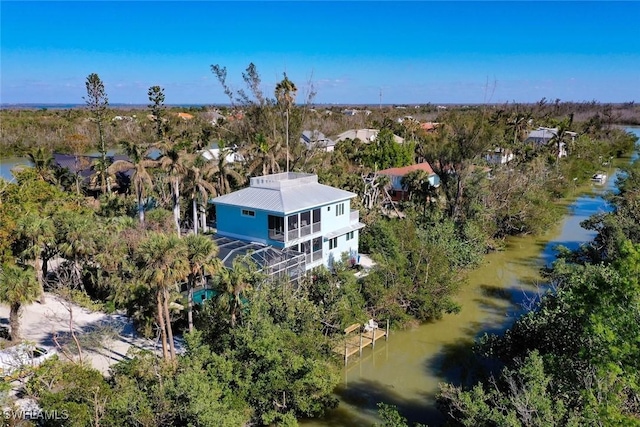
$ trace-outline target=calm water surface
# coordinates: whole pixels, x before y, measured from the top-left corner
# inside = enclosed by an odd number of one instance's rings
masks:
[[[11,172],[15,167],[20,166],[32,166],[31,162],[27,158],[23,157],[0,157],[0,177],[8,181],[13,181],[14,178]],[[110,156],[116,154],[117,150],[107,150],[107,155]],[[100,154],[97,152],[92,152],[86,155],[97,156]]]
[[[466,359],[475,338],[485,333],[500,332],[511,325],[524,310],[523,306],[544,286],[538,271],[541,267],[553,261],[556,252],[554,248],[561,244],[573,249],[593,238],[596,234],[580,227],[579,223],[595,213],[607,211],[608,207],[601,194],[614,187],[617,173],[611,169],[606,185],[594,185],[590,194],[579,197],[569,205],[567,214],[551,231],[540,237],[518,237],[508,239],[505,250],[487,255],[483,265],[469,274],[468,282],[461,290],[457,299],[462,308],[459,314],[445,315],[442,320],[404,331],[392,331],[388,342],[378,341],[374,352],[368,347],[360,360],[354,358],[342,372],[343,380],[336,393],[340,400],[339,407],[320,420],[302,420],[301,424],[308,427],[327,427],[331,426],[368,427],[377,422],[377,402],[384,402],[395,405],[410,422],[420,422],[435,425],[442,423],[442,417],[435,407],[435,398],[439,383],[451,381],[456,382],[467,378]],[[627,129],[640,137],[640,128]]]

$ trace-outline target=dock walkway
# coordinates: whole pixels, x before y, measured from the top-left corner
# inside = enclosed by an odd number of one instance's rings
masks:
[[[389,321],[386,322],[386,329],[380,329],[377,323],[371,320],[363,326],[359,324],[353,324],[345,329],[344,345],[338,345],[332,350],[336,353],[344,356],[345,364],[346,365],[349,357],[357,353],[361,356],[363,348],[364,348],[370,345],[375,349],[375,342],[382,338],[388,341],[389,329]]]

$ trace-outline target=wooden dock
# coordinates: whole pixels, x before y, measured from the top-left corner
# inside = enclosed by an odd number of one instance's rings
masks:
[[[389,329],[389,321],[386,322],[386,329],[380,329],[377,323],[372,320],[363,327],[361,324],[353,324],[345,329],[344,345],[338,345],[332,350],[336,353],[344,356],[345,364],[346,365],[349,357],[357,353],[362,356],[363,347],[364,348],[370,345],[375,349],[375,342],[382,338],[388,341]]]

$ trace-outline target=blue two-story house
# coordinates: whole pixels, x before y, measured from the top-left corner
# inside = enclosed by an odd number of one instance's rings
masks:
[[[249,187],[226,195],[220,196],[211,201],[216,206],[217,234],[222,237],[267,246],[294,253],[304,254],[305,270],[321,265],[331,267],[333,261],[342,259],[342,253],[347,253],[352,260],[357,260],[359,232],[364,226],[359,220],[359,212],[350,210],[350,202],[357,194],[318,183],[317,175],[312,174],[287,172],[251,178]]]

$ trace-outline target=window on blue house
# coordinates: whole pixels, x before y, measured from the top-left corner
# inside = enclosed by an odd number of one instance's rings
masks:
[[[251,217],[255,217],[255,211],[244,209],[242,209],[242,215],[244,216]]]
[[[329,239],[329,249],[331,250],[337,247],[337,237],[335,238]]]
[[[281,217],[272,215],[268,215],[268,233],[269,239],[284,242],[284,217]]]
[[[315,233],[321,231],[321,208],[316,208],[318,209],[314,209],[312,214],[313,230],[311,230]]]

